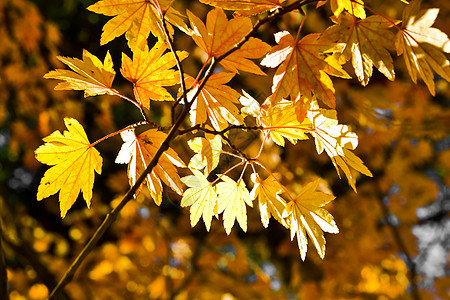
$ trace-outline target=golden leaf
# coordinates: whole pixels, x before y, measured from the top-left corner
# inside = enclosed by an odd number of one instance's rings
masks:
[[[235,90],[228,86],[224,85],[230,81],[234,76],[234,73],[228,73],[222,72],[220,73],[216,73],[211,76],[192,105],[190,113],[190,119],[193,125],[206,123],[209,118],[214,129],[221,130],[227,127],[229,123],[236,125],[243,124],[243,119],[234,103],[237,103],[240,95]],[[192,90],[188,93],[188,99],[193,97],[199,87],[200,83],[194,81],[193,77],[186,76],[186,86],[193,86]]]
[[[392,58],[387,49],[394,49],[394,34],[387,29],[393,26],[396,23],[378,15],[371,16],[362,20],[358,20],[354,17],[346,13],[343,13],[339,15],[338,24],[330,27],[323,33],[323,37],[330,40],[346,43],[342,51],[342,55],[347,62],[352,57],[352,64],[359,81],[363,86],[367,85],[372,74],[373,65],[390,80],[395,80],[394,66]]]
[[[337,18],[344,10],[346,10],[351,14],[361,19],[367,18],[366,17],[366,16],[364,8],[364,2],[361,0],[330,0],[330,6],[332,11]]]
[[[213,139],[209,139],[201,137],[197,137],[188,141],[189,146],[196,154],[190,160],[189,164],[189,168],[193,169],[200,170],[206,167],[205,174],[207,175],[216,168],[219,162],[222,151],[222,139],[220,135],[216,135]]]
[[[163,101],[170,101],[174,100],[171,94],[162,86],[171,86],[179,83],[180,79],[178,71],[170,69],[177,64],[172,53],[163,54],[167,48],[162,43],[158,42],[150,51],[146,45],[143,50],[137,49],[133,50],[133,61],[122,52],[122,67],[121,71],[122,75],[134,85],[134,93],[136,98],[145,108],[150,108],[150,100]],[[184,51],[177,51],[179,59],[182,60],[188,56],[188,53]]]
[[[283,7],[280,5],[286,0],[200,0],[200,2],[207,4],[227,10],[235,10],[237,14],[244,16],[253,15],[261,13],[270,10],[272,10]]]
[[[58,56],[57,58],[62,62],[69,66],[73,71],[61,69],[51,71],[44,75],[44,78],[51,79],[56,79],[65,81],[58,84],[55,88],[55,90],[84,90],[84,97],[105,94],[113,95],[116,91],[111,88],[115,75],[112,59],[108,50],[103,63],[95,56],[90,53],[86,50],[83,50],[83,56],[82,60],[75,58],[71,58]]]
[[[76,200],[81,191],[88,207],[90,206],[95,175],[94,171],[101,175],[102,159],[99,153],[90,143],[83,128],[78,121],[72,118],[65,118],[64,121],[68,130],[63,133],[56,131],[43,139],[46,143],[38,148],[35,152],[36,159],[45,164],[52,165],[50,169],[46,171],[38,187],[37,200],[41,200],[60,191],[59,197],[61,216],[63,219],[67,212]]]
[[[291,241],[297,234],[297,241],[302,260],[305,260],[307,249],[307,234],[313,242],[319,255],[323,260],[325,253],[325,239],[323,235],[323,231],[331,233],[338,233],[339,230],[331,214],[321,207],[334,200],[335,196],[320,192],[315,192],[321,179],[318,179],[313,182],[307,184],[296,198],[288,203],[282,217],[289,218],[290,224]]]
[[[417,73],[426,84],[431,94],[435,96],[435,87],[433,70],[446,80],[450,82],[450,62],[442,52],[450,53],[450,41],[447,35],[438,29],[431,27],[433,24],[439,12],[438,8],[424,10],[420,10],[421,1],[411,1],[409,5],[404,10],[402,22],[403,27],[397,34],[395,42],[398,56],[403,54],[405,63],[411,78],[417,84]]]
[[[163,26],[161,19],[162,11],[168,7],[170,1],[164,0],[101,0],[90,6],[87,9],[93,12],[114,17],[104,25],[100,41],[101,46],[120,36],[126,32],[126,37],[129,45],[132,50],[142,47],[146,42],[150,32],[161,41],[165,41],[165,36]],[[190,32],[182,19],[182,15],[170,6],[165,16],[169,23],[173,24],[186,33]],[[170,25],[168,27],[170,34],[173,34],[173,29]]]
[[[283,212],[286,207],[286,203],[284,199],[279,195],[282,191],[280,184],[275,178],[276,174],[267,178],[263,180],[255,173],[252,174],[252,179],[255,184],[250,194],[250,198],[254,199],[258,198],[262,224],[266,229],[268,226],[270,217],[272,216],[280,223],[287,228],[289,228],[289,225],[286,220],[282,216]]]

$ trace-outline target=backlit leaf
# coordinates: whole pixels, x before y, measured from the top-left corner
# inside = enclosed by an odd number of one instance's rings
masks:
[[[78,121],[72,118],[65,118],[64,121],[68,131],[61,132],[57,130],[43,139],[46,143],[38,148],[35,152],[36,159],[45,164],[53,166],[46,171],[38,187],[37,200],[41,200],[59,192],[59,197],[61,216],[63,219],[67,212],[74,203],[81,191],[88,207],[90,206],[95,175],[94,171],[101,175],[102,162],[102,158],[99,153],[90,143],[83,128]]]
[[[222,152],[222,139],[220,135],[216,135],[213,139],[209,139],[201,137],[197,137],[188,141],[188,145],[193,151],[197,153],[191,159],[189,163],[189,168],[199,170],[203,170],[206,166],[205,174],[208,174],[217,167],[220,159],[220,155]]]
[[[270,217],[272,216],[285,227],[289,229],[289,226],[285,219],[281,216],[286,207],[286,203],[284,199],[279,195],[282,191],[281,187],[279,182],[277,182],[274,176],[270,176],[264,180],[263,180],[255,173],[252,174],[252,179],[255,184],[250,194],[250,198],[254,199],[258,198],[262,224],[266,229],[268,226]]]
[[[363,86],[367,85],[372,74],[373,65],[390,80],[395,80],[394,66],[392,58],[387,49],[394,49],[394,34],[388,29],[394,25],[394,22],[378,15],[371,16],[363,20],[359,20],[345,12],[339,15],[338,24],[330,27],[323,33],[323,37],[330,40],[344,43],[342,54],[346,62],[352,57],[352,64],[359,81]]]
[[[86,50],[83,50],[83,56],[82,60],[75,58],[64,57],[58,56],[57,58],[62,62],[70,67],[73,71],[61,69],[51,71],[44,75],[44,78],[63,80],[64,82],[59,83],[55,88],[55,90],[84,90],[84,97],[106,94],[112,95],[116,91],[111,88],[115,75],[111,55],[107,52],[103,63],[95,56],[90,53]]]
[[[298,139],[302,140],[309,139],[305,134],[305,130],[309,130],[311,126],[310,122],[306,119],[303,123],[299,122],[294,108],[292,102],[284,100],[277,104],[270,107],[261,119],[262,124],[265,129],[269,130],[270,136],[275,143],[283,147],[285,146],[284,138],[287,138],[291,143],[296,144]]]
[[[364,8],[364,2],[361,0],[329,0],[330,2],[330,6],[332,11],[336,17],[340,15],[344,10],[348,11],[351,14],[363,20],[366,16]]]
[[[204,3],[227,10],[234,10],[240,15],[252,15],[256,14],[270,10],[275,10],[273,9],[281,8],[281,4],[286,0],[200,0],[200,2]]]
[[[128,175],[130,186],[134,185],[137,179],[144,171],[165,139],[167,135],[164,133],[155,129],[148,130],[136,136],[134,128],[121,132],[121,136],[124,142],[117,156],[115,162],[128,164]],[[182,195],[182,183],[178,174],[176,167],[187,167],[171,147],[160,156],[158,163],[147,176],[145,182],[150,191],[153,198],[156,204],[160,205],[162,198],[162,188],[161,180],[179,194]]]
[[[226,233],[229,235],[236,219],[244,232],[247,232],[247,221],[246,204],[252,207],[252,200],[243,180],[241,179],[236,182],[226,175],[222,175],[220,179],[224,180],[216,185],[216,189],[218,196],[218,212],[219,214],[223,212],[224,226]]]
[[[252,30],[252,24],[250,18],[237,16],[229,21],[226,15],[222,9],[216,8],[208,13],[206,22],[206,26],[199,18],[189,11],[187,13],[193,29],[191,35],[195,42],[201,49],[207,53],[209,58],[214,57],[218,57],[225,53],[242,40],[244,36]],[[271,49],[269,45],[256,38],[250,38],[241,48],[220,61],[221,65],[228,70],[236,73],[240,70],[261,75],[265,75],[255,63],[247,58],[254,59],[261,57]]]
[[[368,168],[363,164],[362,160],[350,151],[355,149],[358,144],[358,136],[346,125],[339,124],[336,115],[336,111],[332,110],[319,109],[319,108],[316,102],[311,102],[311,108],[308,112],[307,116],[312,124],[312,130],[310,133],[315,139],[316,149],[319,155],[325,150],[332,161],[339,175],[339,168],[341,168],[346,176],[350,185],[356,193],[356,189],[353,176],[350,169],[350,167],[367,176],[372,176],[372,175]]]
[[[114,17],[104,25],[100,41],[101,46],[120,36],[126,32],[126,36],[129,45],[132,50],[138,47],[143,47],[150,33],[150,32],[161,41],[165,41],[165,36],[161,19],[162,10],[166,9],[170,2],[166,0],[101,0],[90,6],[87,9],[93,12]],[[176,26],[181,30],[188,33],[187,27],[182,20],[182,15],[170,6],[165,16],[168,22]],[[169,33],[173,34],[173,28],[168,24]]]
[[[328,106],[334,108],[335,104],[334,87],[329,75],[345,78],[351,78],[343,69],[341,65],[334,56],[329,56],[325,53],[332,52],[336,46],[334,42],[321,38],[319,34],[309,34],[298,41],[291,35],[287,31],[275,33],[275,39],[278,44],[266,55],[261,64],[265,66],[274,68],[279,66],[273,78],[272,95],[270,98],[272,103],[276,103],[290,95],[292,101],[298,101],[302,95],[304,99],[311,99],[313,93],[320,100]],[[299,105],[307,105],[305,104],[299,103]]]
[[[194,169],[191,171],[195,174],[181,178],[181,181],[186,184],[189,188],[184,191],[180,206],[184,207],[191,206],[190,211],[190,216],[191,226],[194,227],[202,216],[207,231],[209,231],[211,226],[212,216],[218,214],[218,210],[217,195],[213,186],[202,173]]]
[[[137,49],[133,50],[133,61],[122,52],[122,67],[121,72],[124,77],[133,83],[135,96],[142,104],[145,108],[150,108],[150,100],[163,101],[170,101],[174,100],[171,94],[162,86],[171,86],[180,83],[179,72],[170,68],[176,65],[175,59],[172,53],[163,54],[167,48],[159,42],[149,51],[147,44],[143,50]],[[188,53],[184,51],[177,51],[179,59],[182,60],[188,56]]]
[[[338,233],[339,230],[331,214],[322,207],[334,199],[334,196],[321,192],[315,192],[321,179],[318,179],[313,182],[307,184],[296,198],[288,203],[282,217],[290,219],[290,225],[291,241],[297,234],[297,240],[302,260],[305,260],[307,249],[307,235],[310,237],[320,257],[323,259],[325,254],[325,239],[323,235],[323,231],[331,233]]]
[[[438,8],[424,10],[420,10],[421,1],[412,1],[405,9],[403,13],[402,28],[397,34],[395,42],[398,56],[403,54],[405,63],[412,80],[416,83],[418,73],[426,84],[431,94],[435,96],[435,87],[433,70],[446,80],[450,82],[450,63],[443,52],[450,53],[450,41],[447,35],[438,29],[431,27],[433,24],[439,12]]]
[[[230,87],[225,85],[227,83],[234,77],[235,73],[230,73],[220,72],[212,75],[209,79],[192,105],[190,113],[190,119],[193,125],[205,123],[209,119],[214,129],[221,130],[227,127],[229,123],[231,124],[238,125],[243,123],[243,119],[234,103],[238,103],[239,93]],[[194,79],[188,75],[186,78],[186,85],[189,86],[193,85],[193,89],[188,94],[188,99],[192,97],[196,92],[200,84],[198,83],[194,83]]]

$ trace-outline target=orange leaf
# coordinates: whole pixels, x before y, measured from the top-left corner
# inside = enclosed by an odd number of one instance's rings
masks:
[[[246,17],[236,17],[228,21],[227,17],[222,9],[216,8],[208,13],[206,23],[206,27],[199,18],[189,11],[187,12],[192,28],[192,37],[197,45],[208,54],[209,58],[214,57],[218,57],[230,50],[238,43],[252,30],[252,24],[250,19]],[[234,72],[241,70],[252,73],[261,75],[265,75],[258,66],[247,58],[255,59],[261,57],[270,50],[270,46],[259,39],[255,38],[250,38],[241,48],[225,58],[220,62],[225,69]]]
[[[209,79],[192,105],[190,115],[190,119],[193,125],[205,123],[209,118],[214,129],[221,130],[227,127],[229,123],[236,125],[239,125],[243,123],[243,119],[234,103],[237,103],[240,96],[238,92],[237,92],[229,86],[223,85],[231,80],[235,74],[233,73],[220,72],[212,75]],[[188,94],[188,98],[192,97],[196,92],[200,84],[196,83]],[[188,76],[186,79],[186,84],[190,86],[195,83],[192,77]]]
[[[358,20],[354,17],[346,13],[342,13],[339,17],[338,24],[330,27],[323,33],[323,37],[330,40],[345,43],[342,54],[346,62],[352,57],[352,64],[359,81],[363,86],[367,85],[372,74],[373,65],[390,80],[394,80],[395,78],[393,61],[387,49],[394,49],[394,34],[387,29],[394,25],[396,21],[391,21],[379,15],[374,15],[362,20]]]
[[[58,59],[70,67],[73,71],[61,69],[51,71],[44,75],[44,78],[51,79],[65,80],[55,87],[55,90],[84,90],[84,97],[105,94],[113,95],[116,91],[111,88],[115,75],[111,56],[108,51],[103,63],[95,56],[90,53],[86,50],[83,50],[83,56],[82,61],[76,58],[72,58],[57,56]]]
[[[227,10],[235,10],[237,14],[245,16],[257,14],[270,10],[272,10],[283,7],[280,5],[286,0],[200,0],[200,2],[204,3]]]
[[[134,91],[136,98],[146,108],[150,107],[150,100],[165,101],[172,101],[174,97],[162,86],[171,86],[179,83],[180,79],[178,71],[170,69],[177,64],[172,53],[163,54],[167,48],[159,42],[149,51],[147,44],[143,50],[135,49],[133,55],[133,61],[122,52],[122,67],[121,72],[123,76],[134,84]],[[188,56],[188,53],[184,51],[177,51],[179,59],[182,60]]]
[[[144,171],[167,136],[165,133],[152,129],[146,131],[136,136],[134,129],[122,131],[121,136],[124,142],[118,154],[115,163],[128,163],[128,173],[129,181],[131,186],[135,184],[136,180]],[[187,167],[171,147],[160,156],[158,163],[153,169],[151,173],[147,175],[145,182],[147,185],[156,204],[160,205],[162,198],[162,187],[161,180],[179,194],[182,195],[182,184],[179,176],[176,167]]]
[[[43,163],[54,166],[45,172],[38,188],[37,199],[41,200],[54,194],[60,191],[59,198],[62,219],[76,200],[81,191],[88,207],[90,206],[95,175],[94,171],[101,175],[102,159],[99,153],[90,143],[83,128],[77,120],[70,118],[65,118],[64,121],[68,130],[63,133],[56,131],[43,139],[46,143],[38,148],[35,152],[36,159]]]
[[[260,64],[274,68],[279,65],[273,79],[272,94],[270,97],[271,103],[276,103],[290,95],[292,101],[298,102],[301,95],[306,99],[310,99],[313,94],[324,103],[330,107],[335,107],[335,100],[333,83],[327,74],[344,78],[351,78],[342,68],[340,64],[334,56],[328,56],[324,53],[331,52],[335,49],[336,44],[320,37],[319,34],[310,34],[297,41],[287,31],[275,33],[275,38],[278,46],[273,47]]]

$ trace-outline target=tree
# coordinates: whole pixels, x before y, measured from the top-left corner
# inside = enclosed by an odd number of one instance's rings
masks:
[[[196,227],[201,218],[208,232],[214,227],[213,215],[222,218],[225,231],[231,240],[236,239],[236,231],[250,229],[251,208],[258,202],[261,224],[267,228],[271,217],[290,231],[291,240],[296,236],[301,259],[306,260],[308,238],[322,260],[325,255],[324,231],[337,234],[339,230],[332,215],[323,208],[335,198],[323,177],[331,175],[303,168],[314,163],[312,158],[283,167],[276,174],[277,165],[269,156],[285,146],[284,156],[292,156],[292,146],[313,138],[318,155],[325,151],[339,175],[344,174],[355,193],[357,180],[361,181],[359,191],[380,199],[388,193],[399,174],[407,173],[417,162],[393,159],[385,174],[376,176],[376,184],[359,175],[372,177],[372,173],[353,152],[358,144],[358,136],[351,127],[338,121],[339,103],[335,94],[355,105],[362,105],[350,99],[364,97],[375,66],[379,72],[376,79],[386,85],[380,74],[393,81],[395,77],[393,60],[388,50],[396,50],[398,55],[403,55],[406,69],[415,83],[419,74],[432,95],[436,95],[432,71],[450,81],[449,63],[444,54],[448,52],[448,36],[432,26],[439,11],[435,9],[420,10],[421,1],[413,1],[404,7],[402,21],[391,18],[360,1],[323,1],[201,1],[213,6],[206,12],[206,21],[202,21],[198,12],[187,10],[187,25],[180,10],[175,10],[173,1],[141,1],[137,2],[102,0],[88,7],[91,11],[113,17],[103,26],[100,44],[104,45],[125,33],[130,55],[122,53],[120,74],[132,84],[132,97],[112,86],[116,75],[112,56],[108,51],[103,62],[85,49],[81,58],[57,57],[71,69],[57,69],[46,74],[45,78],[61,80],[55,90],[82,90],[85,97],[104,95],[119,97],[134,105],[140,113],[140,120],[132,116],[125,126],[91,142],[83,126],[75,117],[64,118],[65,131],[55,131],[44,138],[44,143],[35,152],[36,159],[51,166],[42,177],[37,194],[38,201],[59,192],[61,218],[65,218],[81,192],[88,208],[94,196],[93,187],[106,159],[96,148],[120,134],[123,143],[115,159],[117,164],[128,164],[127,175],[130,187],[125,195],[113,201],[112,208],[49,296],[56,297],[95,248],[98,242],[126,208],[136,211],[138,203],[145,203],[144,216],[150,212],[148,198],[159,206],[168,200],[163,185],[178,194],[181,207],[189,207],[190,225]],[[169,255],[169,262],[150,276],[147,296],[154,298],[173,298],[179,295],[203,295],[198,283],[203,273],[215,261],[205,249],[220,241],[218,227],[209,234],[202,234],[197,241],[187,238],[175,238],[185,230],[182,225],[175,226],[161,225],[175,241],[169,243],[161,241],[156,232],[146,245],[146,235],[125,222],[122,226],[132,231],[127,239],[136,237],[136,243],[154,253],[156,240],[162,246],[153,257]],[[97,259],[102,261],[90,271],[89,278],[100,281],[105,274],[141,272],[131,265],[129,257],[105,244]],[[397,257],[384,259],[383,269],[366,264],[361,273],[363,279],[355,290],[362,295],[373,292],[369,278],[387,270],[404,276],[407,272]],[[333,25],[316,33],[315,25],[308,24],[309,16],[331,8]],[[262,289],[233,290],[233,294],[242,297],[262,297],[269,287],[263,275],[255,275]],[[345,81],[335,81],[342,88],[342,94],[337,94],[331,76],[350,80],[352,71],[364,89],[347,89]],[[384,123],[358,108],[353,111],[372,128],[382,128]],[[258,274],[250,259],[243,259],[248,266],[234,266],[233,275]],[[264,92],[257,88],[266,72],[270,72],[271,90],[266,97],[256,97]],[[126,289],[137,297],[146,297],[136,282],[125,279]],[[409,263],[412,257],[392,223],[393,235]],[[387,297],[399,297],[406,291],[404,283],[389,290]],[[197,46],[182,51],[176,40],[192,39]],[[409,271],[413,297],[420,298],[415,282],[416,270]],[[377,138],[378,146],[366,141],[363,147],[387,147],[389,137]],[[388,217],[397,206],[380,203],[381,213]],[[382,163],[397,155],[405,155],[400,146],[381,159]],[[419,144],[422,161],[430,155],[429,144]],[[264,26],[274,31],[275,46],[269,46],[270,37],[261,30]],[[245,256],[245,248],[237,242],[234,256]],[[377,220],[369,220],[365,230],[376,230]],[[282,21],[286,30],[278,30],[269,23]],[[142,255],[135,244],[124,252]],[[339,204],[333,206],[343,219],[352,215],[339,211]],[[210,281],[217,282],[225,277],[219,272]],[[429,185],[417,188],[417,192],[435,188]],[[387,111],[393,107],[380,102],[381,108]],[[234,281],[223,280],[224,290]],[[409,187],[409,182],[418,179],[414,177],[403,181]],[[262,69],[253,61],[261,58]],[[314,285],[310,289],[311,293],[319,293]],[[150,217],[153,227],[158,220]],[[172,263],[171,252],[178,262]],[[235,11],[231,18],[226,11]],[[178,269],[187,270],[177,275]],[[406,120],[409,115],[399,115]]]

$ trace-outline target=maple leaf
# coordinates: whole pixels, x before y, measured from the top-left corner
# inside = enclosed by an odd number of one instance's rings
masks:
[[[84,90],[84,97],[105,94],[113,95],[116,91],[111,88],[115,75],[112,59],[108,50],[103,63],[95,56],[90,53],[86,50],[83,50],[83,55],[82,60],[75,58],[56,56],[59,60],[70,67],[73,71],[62,69],[53,70],[44,75],[44,78],[63,80],[64,82],[59,83],[55,88],[55,90]]]
[[[226,15],[222,9],[217,8],[207,13],[206,27],[199,18],[189,11],[186,11],[193,29],[191,35],[196,44],[204,51],[208,54],[208,58],[214,57],[218,57],[225,53],[232,48],[243,39],[245,35],[249,33],[252,29],[252,24],[250,18],[237,16],[229,21]],[[239,70],[261,75],[265,75],[257,65],[247,58],[257,59],[267,53],[271,47],[267,44],[259,39],[255,38],[250,38],[243,46],[219,62],[224,68],[235,73]]]
[[[261,108],[258,101],[255,99],[249,94],[243,90],[242,91],[243,95],[239,97],[239,101],[243,107],[241,109],[241,113],[244,117],[248,115],[250,115],[258,119],[262,116],[261,112]]]
[[[330,2],[330,7],[334,15],[337,17],[345,10],[346,10],[351,14],[358,18],[362,19],[366,18],[366,16],[364,8],[364,2],[361,0],[329,0]]]
[[[38,148],[35,152],[36,159],[42,163],[53,166],[46,171],[38,186],[37,200],[41,200],[59,192],[59,197],[61,216],[63,219],[67,212],[74,203],[81,191],[88,207],[90,206],[95,175],[94,171],[101,175],[102,158],[97,150],[90,143],[82,126],[78,121],[72,118],[65,118],[64,121],[68,131],[61,132],[57,130],[43,139],[46,143]]]
[[[177,64],[172,53],[164,53],[167,47],[163,44],[159,42],[150,50],[146,44],[143,50],[137,49],[133,50],[133,61],[122,52],[122,66],[121,73],[126,79],[133,83],[135,96],[144,107],[150,108],[150,99],[158,101],[174,101],[173,96],[162,86],[171,86],[179,83],[180,79],[178,71],[170,69]],[[187,57],[188,53],[184,51],[176,51],[180,61]]]
[[[190,118],[192,125],[205,123],[209,119],[214,129],[221,130],[227,127],[229,123],[236,125],[243,124],[243,119],[234,103],[237,103],[240,96],[239,93],[230,87],[223,84],[230,82],[229,81],[234,77],[235,73],[230,73],[220,72],[212,75],[209,79],[192,105],[190,113]],[[200,85],[200,83],[194,81],[193,77],[187,76],[185,80],[187,86],[192,86],[192,90],[188,94],[188,98],[191,99]]]
[[[218,210],[217,195],[213,186],[202,173],[194,169],[191,171],[195,174],[181,178],[181,181],[186,184],[189,188],[184,191],[181,201],[181,206],[184,207],[191,206],[190,211],[190,215],[191,227],[194,227],[202,216],[207,231],[209,231],[211,226],[212,216],[218,214]]]
[[[250,194],[250,198],[254,199],[258,198],[262,224],[266,229],[268,226],[270,217],[272,216],[285,227],[289,229],[289,225],[286,221],[282,216],[283,212],[286,207],[286,203],[284,199],[279,195],[282,191],[280,184],[275,178],[276,174],[267,178],[263,181],[256,173],[252,173],[252,180],[255,184]]]
[[[336,198],[334,196],[321,192],[315,192],[321,179],[318,179],[306,185],[295,199],[286,204],[286,208],[282,216],[284,218],[289,218],[290,224],[291,241],[297,234],[297,241],[302,260],[305,260],[307,249],[307,238],[306,233],[310,237],[320,257],[323,259],[325,254],[325,239],[323,235],[323,231],[331,233],[338,233],[339,230],[331,214],[322,207]]]
[[[350,131],[350,128],[346,125],[338,124],[336,115],[336,111],[332,110],[319,109],[317,102],[313,101],[307,116],[312,124],[312,129],[309,133],[315,138],[316,149],[319,155],[325,150],[332,161],[340,177],[338,166],[342,169],[348,180],[350,185],[356,193],[356,188],[354,183],[354,179],[349,167],[350,167],[358,171],[367,176],[373,177],[371,173],[363,163],[362,160],[350,151],[355,149],[358,144],[358,138],[356,134]]]
[[[244,16],[254,15],[270,10],[272,10],[283,7],[280,5],[286,0],[200,0],[200,2],[207,4],[227,10],[235,10],[237,14]]]
[[[431,94],[435,96],[435,88],[433,70],[449,82],[450,80],[450,62],[442,52],[450,53],[450,41],[447,35],[438,29],[430,26],[433,24],[439,12],[438,8],[424,10],[420,10],[421,1],[411,1],[404,11],[402,21],[403,28],[397,34],[395,42],[398,56],[404,54],[404,60],[410,76],[414,83],[417,83],[417,73],[426,84]]]
[[[339,63],[334,56],[327,56],[325,52],[332,52],[336,47],[335,43],[325,39],[321,38],[319,34],[309,34],[298,41],[286,31],[275,33],[275,39],[278,45],[272,48],[272,49],[261,62],[262,65],[274,68],[280,65],[277,70],[273,78],[272,95],[270,99],[274,104],[290,95],[292,101],[298,102],[301,95],[305,99],[310,99],[313,93],[317,98],[330,107],[335,108],[335,92],[332,81],[327,74],[344,78],[350,78]]]
[[[205,172],[206,175],[216,168],[219,162],[222,151],[222,139],[220,135],[216,135],[213,139],[209,139],[201,137],[197,137],[188,141],[189,147],[197,154],[192,157],[189,163],[188,167],[192,169],[200,170],[206,167]]]
[[[286,138],[295,145],[298,139],[304,140],[309,138],[305,134],[305,130],[307,130],[311,127],[311,123],[307,120],[302,123],[299,122],[292,102],[290,101],[284,100],[279,103],[270,107],[261,119],[262,124],[265,130],[269,130],[270,135],[273,141],[280,146],[284,147],[285,143],[284,138]]]
[[[252,201],[249,193],[243,180],[241,179],[237,182],[225,175],[221,175],[222,182],[219,182],[216,186],[216,191],[218,195],[218,212],[219,214],[223,212],[224,226],[226,233],[230,235],[231,229],[237,219],[240,226],[245,233],[247,230],[247,223],[246,204],[252,207]]]
[[[339,15],[338,24],[330,27],[323,33],[323,37],[330,40],[344,43],[345,45],[341,53],[346,62],[352,57],[352,64],[359,81],[363,86],[367,85],[372,74],[373,65],[390,80],[395,80],[394,66],[392,58],[387,49],[395,49],[394,40],[394,34],[387,29],[391,27],[396,23],[378,15],[374,15],[362,20],[358,20],[354,17],[346,13],[343,13]]]
[[[152,129],[146,131],[136,136],[134,128],[121,132],[121,136],[124,142],[119,152],[115,161],[117,163],[128,164],[128,174],[130,186],[134,185],[137,179],[144,171],[167,136],[165,133]],[[187,167],[171,147],[160,156],[158,163],[147,176],[145,181],[156,204],[160,205],[162,198],[162,187],[161,180],[179,194],[182,195],[182,184],[176,167]]]
[[[151,0],[101,0],[90,6],[86,9],[96,13],[114,17],[104,25],[100,41],[101,46],[120,36],[126,32],[126,36],[128,44],[133,51],[138,47],[143,46],[149,36],[150,32],[161,41],[165,41],[164,27],[161,21],[162,11],[166,9],[171,1]],[[164,17],[166,18],[168,22],[174,25],[187,34],[189,31],[182,19],[183,16],[177,11],[170,6]],[[168,29],[170,34],[173,34],[173,29],[169,24]]]

